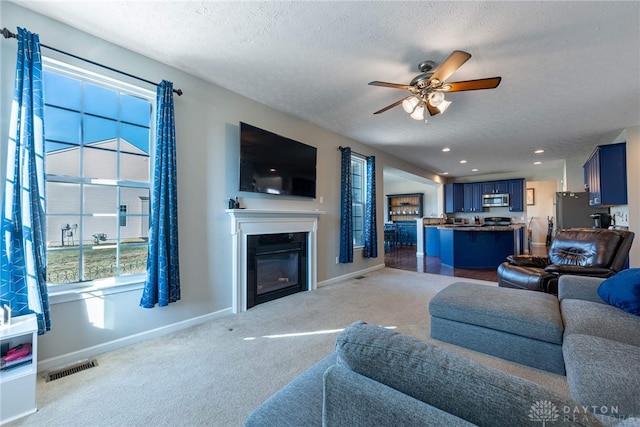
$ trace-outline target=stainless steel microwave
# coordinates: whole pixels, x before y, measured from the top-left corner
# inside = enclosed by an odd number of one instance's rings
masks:
[[[509,194],[484,194],[482,197],[482,207],[509,207]]]

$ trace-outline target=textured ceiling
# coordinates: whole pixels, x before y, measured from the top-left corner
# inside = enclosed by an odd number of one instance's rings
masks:
[[[564,159],[588,155],[597,144],[610,143],[627,127],[640,125],[640,1],[623,2],[531,2],[323,2],[103,1],[14,1],[17,4],[177,68],[232,91],[391,154],[436,173],[448,172],[453,177],[557,167]],[[441,63],[454,49],[468,52],[473,56],[447,80],[454,81],[501,76],[503,81],[497,89],[446,94],[453,103],[446,113],[429,118],[429,125],[410,119],[400,106],[375,116],[371,113],[407,96],[409,92],[366,85],[373,80],[407,84],[419,71],[417,65],[426,59]],[[544,149],[544,154],[533,155],[535,149]],[[451,152],[443,153],[442,147],[451,147]]]

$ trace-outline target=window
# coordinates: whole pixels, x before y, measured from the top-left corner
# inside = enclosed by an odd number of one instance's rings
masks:
[[[47,242],[47,285],[52,286],[90,281],[144,273],[146,269],[149,211],[151,137],[154,93],[84,71],[47,60],[43,69],[45,112],[45,147]]]
[[[360,247],[364,246],[364,213],[366,198],[366,162],[364,158],[352,154],[351,158],[351,162],[352,218],[353,241],[354,247]]]

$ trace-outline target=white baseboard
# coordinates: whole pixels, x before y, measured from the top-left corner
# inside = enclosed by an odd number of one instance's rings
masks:
[[[44,372],[63,367],[77,362],[82,360],[94,358],[98,355],[106,352],[111,351],[154,338],[191,327],[215,319],[227,316],[232,314],[232,308],[230,307],[222,310],[168,325],[111,341],[87,348],[51,358],[38,361],[38,372]]]
[[[386,266],[383,264],[379,264],[372,267],[343,275],[339,276],[323,281],[317,283],[318,287],[336,283],[340,281],[348,279],[359,276],[363,274],[384,268]]]

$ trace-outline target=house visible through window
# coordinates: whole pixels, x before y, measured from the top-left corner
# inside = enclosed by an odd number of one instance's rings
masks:
[[[153,99],[154,93],[46,60],[43,74],[45,109],[45,147],[47,242],[47,285],[60,285],[144,273],[146,268],[149,215],[150,171]]]
[[[354,247],[362,247],[364,244],[364,213],[366,198],[365,186],[366,180],[366,163],[364,158],[352,154],[351,159],[352,207],[352,218],[353,240]]]
[[[119,213],[120,211],[119,220],[119,226],[122,227],[126,227],[127,225],[127,215],[126,217],[127,211],[127,205],[120,205]]]

